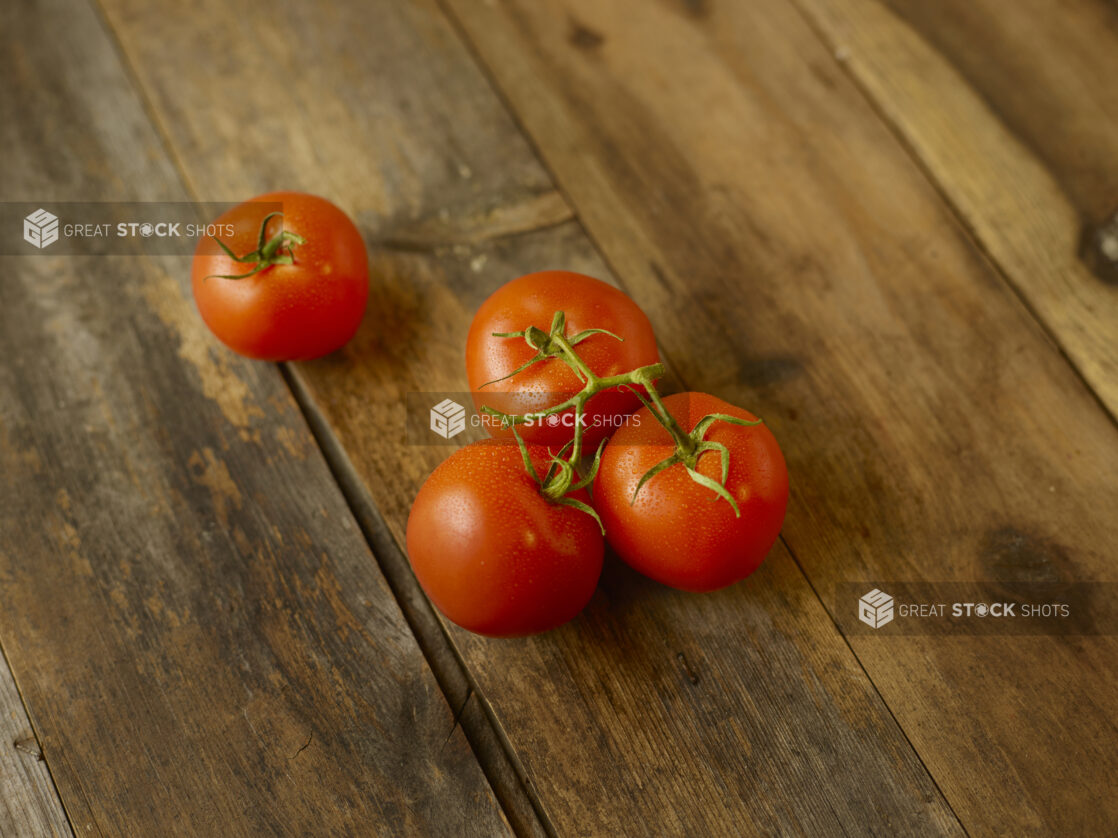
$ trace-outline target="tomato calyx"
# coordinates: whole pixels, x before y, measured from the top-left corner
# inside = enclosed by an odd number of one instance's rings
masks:
[[[729,451],[724,444],[705,439],[706,434],[714,423],[719,421],[746,427],[762,424],[760,420],[748,421],[727,414],[713,413],[703,416],[690,432],[685,432],[668,410],[651,382],[642,382],[650,398],[647,399],[633,387],[635,394],[672,436],[675,446],[673,453],[647,471],[640,479],[630,500],[632,506],[641,489],[652,477],[675,465],[683,465],[688,475],[694,482],[716,493],[714,500],[722,498],[730,504],[737,518],[741,517],[740,508],[725,486],[729,471]],[[697,466],[700,458],[707,452],[717,452],[720,457],[721,474],[720,481],[716,481],[698,471]]]
[[[573,508],[590,515],[597,523],[603,535],[605,534],[604,524],[598,514],[592,507],[568,494],[587,488],[596,477],[606,440],[602,440],[596,452],[591,466],[585,476],[576,481],[577,473],[574,468],[578,458],[564,459],[563,455],[574,447],[574,440],[570,441],[556,454],[551,454],[548,470],[542,478],[532,462],[526,445],[513,426],[512,430],[519,447],[526,471],[539,487],[540,495],[550,503]]]
[[[531,348],[536,350],[537,354],[520,367],[504,376],[481,385],[480,389],[515,376],[537,363],[553,357],[561,356],[583,381],[588,383],[595,376],[578,356],[573,352],[572,348],[595,334],[604,334],[624,343],[623,338],[605,329],[587,329],[568,338],[565,333],[566,329],[565,315],[564,311],[556,311],[548,333],[533,325],[521,331],[503,333],[492,333],[492,337],[509,338],[523,338]]]
[[[293,246],[307,243],[305,238],[282,229],[270,239],[267,238],[267,225],[273,217],[283,217],[283,212],[275,211],[266,215],[262,221],[259,232],[257,247],[254,251],[238,257],[226,244],[216,237],[211,237],[222,249],[229,258],[239,263],[250,263],[254,265],[253,269],[243,274],[236,275],[210,274],[206,279],[213,277],[234,280],[246,279],[275,265],[294,265]]]
[[[556,311],[549,333],[532,325],[522,331],[503,333],[493,333],[493,337],[510,338],[523,338],[537,353],[533,358],[506,376],[484,383],[479,389],[515,376],[535,364],[551,358],[557,358],[567,364],[583,382],[583,388],[567,399],[544,410],[523,414],[508,414],[488,406],[481,407],[483,413],[501,419],[503,428],[513,427],[517,424],[541,421],[549,416],[572,409],[576,411],[573,455],[581,456],[582,423],[579,418],[590,398],[605,390],[629,386],[658,378],[664,374],[663,363],[652,364],[626,373],[603,377],[596,375],[574,350],[575,346],[595,334],[604,334],[619,341],[624,339],[604,329],[588,329],[570,337],[566,336],[565,312]]]

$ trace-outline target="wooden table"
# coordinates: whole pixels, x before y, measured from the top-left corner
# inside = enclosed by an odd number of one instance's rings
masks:
[[[211,339],[191,305],[187,256],[4,257],[0,289],[0,544],[0,835],[273,835],[1113,835],[1118,818],[1118,647],[1113,636],[872,636],[838,631],[836,586],[851,579],[1117,581],[1118,477],[1118,9],[1104,0],[506,0],[336,0],[302,3],[16,0],[0,7],[0,187],[5,201],[239,199],[280,187],[326,194],[360,221],[374,267],[368,319],[345,351],[319,361],[277,366],[240,360]],[[443,622],[420,593],[402,551],[405,518],[420,481],[451,449],[406,445],[396,437],[407,392],[465,389],[462,349],[471,313],[500,282],[544,266],[575,269],[615,281],[651,315],[676,387],[710,391],[763,415],[788,455],[793,494],[781,542],[749,581],[710,596],[685,595],[643,580],[611,559],[588,611],[565,629],[522,641],[486,641]]]

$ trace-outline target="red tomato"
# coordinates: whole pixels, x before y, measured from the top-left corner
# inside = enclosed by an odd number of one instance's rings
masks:
[[[206,236],[198,244],[192,265],[192,283],[195,300],[204,322],[225,345],[244,356],[264,360],[298,360],[319,357],[341,348],[355,333],[364,315],[368,293],[367,253],[360,233],[345,213],[324,198],[297,192],[278,192],[261,195],[226,212],[213,223],[233,226],[233,235],[217,237],[239,257],[257,250],[261,223],[272,209],[265,204],[280,204],[283,215],[267,222],[266,239],[285,231],[304,238],[304,243],[287,243],[279,255],[289,252],[294,264],[274,264],[244,279],[222,279],[251,272],[255,262],[238,262],[225,253],[214,239]]]
[[[738,505],[741,515],[737,518],[731,505],[711,490],[693,481],[682,464],[676,464],[652,477],[630,503],[641,477],[676,450],[670,434],[644,407],[607,443],[594,485],[594,507],[605,525],[608,541],[620,557],[639,572],[672,587],[698,592],[715,590],[745,578],[756,569],[775,542],[784,520],[789,487],[785,462],[777,441],[764,424],[746,427],[715,421],[703,439],[725,445],[729,452],[729,469],[725,487]],[[707,414],[722,413],[748,421],[757,420],[751,413],[709,395],[691,392],[665,397],[665,407],[687,433]],[[705,451],[698,460],[696,471],[716,481],[721,479],[720,454]]]
[[[412,569],[429,598],[450,620],[471,631],[491,636],[519,636],[550,630],[570,620],[582,610],[594,592],[602,567],[604,543],[598,523],[586,512],[546,501],[526,470],[518,446],[508,441],[485,440],[457,450],[428,477],[416,497],[408,520],[406,542]],[[530,456],[539,475],[545,475],[549,459],[546,449],[529,445]],[[589,505],[589,495],[584,489],[568,495]]]
[[[527,274],[500,287],[479,308],[468,332],[466,357],[468,379],[476,407],[488,406],[506,413],[526,414],[559,404],[582,389],[583,381],[560,358],[550,357],[509,378],[482,388],[483,384],[505,377],[534,357],[536,351],[522,338],[493,338],[493,333],[519,332],[533,325],[548,333],[555,311],[565,312],[568,338],[590,328],[603,329],[618,335],[623,341],[604,334],[594,334],[574,348],[595,375],[602,377],[623,373],[659,361],[653,330],[647,317],[628,296],[606,283],[583,274],[555,270]],[[634,393],[614,388],[597,394],[586,404],[584,444],[589,448],[614,431],[640,404]],[[574,436],[573,409],[519,430],[524,440],[557,448]],[[494,437],[508,437],[510,432],[490,424],[489,430]]]

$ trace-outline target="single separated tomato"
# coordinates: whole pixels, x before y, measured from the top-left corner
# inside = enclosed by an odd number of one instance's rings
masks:
[[[322,356],[343,347],[356,332],[364,316],[368,294],[368,265],[364,242],[355,225],[343,211],[323,198],[296,192],[275,192],[259,196],[237,206],[216,219],[217,237],[239,260],[232,257],[212,236],[201,239],[196,249],[192,267],[193,296],[204,321],[217,338],[237,353],[260,360],[302,360]]]
[[[741,580],[756,569],[775,542],[784,520],[789,488],[786,464],[776,439],[764,424],[742,426],[714,420],[702,439],[725,446],[730,456],[725,488],[738,506],[740,517],[726,499],[692,479],[683,463],[675,464],[652,476],[633,497],[643,475],[677,451],[672,437],[645,406],[611,438],[604,451],[594,485],[594,506],[605,526],[608,541],[620,557],[637,571],[671,587],[698,592],[715,590]],[[752,414],[710,395],[691,392],[669,396],[662,401],[685,433],[690,433],[708,414],[725,414],[747,422],[758,421]],[[701,452],[694,468],[700,474],[721,484],[721,459],[718,450]]]
[[[518,446],[511,441],[483,440],[458,450],[433,471],[424,483],[413,504],[407,525],[406,540],[410,562],[417,578],[429,598],[451,621],[473,632],[491,636],[520,636],[546,631],[569,621],[585,607],[595,589],[603,563],[604,543],[598,523],[586,512],[546,500],[526,469]],[[544,447],[528,446],[529,455],[538,474],[545,475],[551,458]],[[588,505],[590,496],[582,489],[567,496]]]
[[[548,333],[556,311],[565,313],[567,337],[574,338],[585,330],[603,329],[617,336],[595,332],[579,342],[573,349],[597,377],[608,377],[658,362],[659,358],[652,326],[643,311],[622,292],[604,282],[579,273],[553,270],[527,274],[500,287],[484,302],[475,315],[467,337],[466,360],[468,381],[477,409],[487,406],[508,414],[533,413],[561,403],[581,390],[584,382],[561,358],[551,356],[509,377],[537,354],[524,338],[494,337],[494,333],[522,332],[532,325]],[[584,428],[585,447],[591,447],[610,434],[639,406],[639,399],[631,391],[612,388],[595,395],[586,405]],[[570,410],[518,428],[524,440],[558,449],[574,435],[574,410]],[[487,424],[490,434],[499,438],[512,436],[494,420]]]

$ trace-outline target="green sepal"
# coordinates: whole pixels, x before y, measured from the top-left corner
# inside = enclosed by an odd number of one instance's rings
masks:
[[[554,501],[554,502],[560,505],[571,507],[590,515],[597,523],[603,536],[605,535],[605,530],[604,525],[596,511],[586,503],[570,497],[562,497]]]
[[[634,503],[639,492],[643,487],[651,478],[670,467],[682,461],[678,453],[674,453],[652,467],[642,476],[635,489],[630,501],[630,506]]]
[[[693,481],[713,491],[718,495],[730,503],[734,511],[736,517],[740,518],[740,511],[737,504],[726,488],[710,478],[700,473],[693,468],[687,467],[687,473]]]
[[[479,386],[479,391],[490,385],[510,378],[522,372],[538,362],[544,360],[546,356],[541,353],[536,353],[538,354],[520,367],[505,376],[487,382]],[[499,335],[504,337],[515,336],[513,335]]]
[[[595,334],[605,334],[621,342],[625,340],[613,332],[603,329],[592,328],[582,331],[569,339],[569,343],[573,347]]]
[[[705,441],[700,444],[698,452],[713,451],[718,451],[720,455],[721,471],[721,483],[724,487],[728,478],[729,460],[729,452],[725,445],[715,442],[709,441]],[[698,458],[695,460],[697,465]]]
[[[235,261],[243,263],[251,262],[255,263],[259,261],[259,250],[250,253],[239,257],[223,242],[215,236],[210,237],[220,246],[227,256]]]
[[[274,217],[278,216],[282,217],[283,213],[280,211],[275,211],[268,214],[264,217],[260,226],[258,239],[257,254],[262,253],[266,243],[266,229],[269,221]]]
[[[593,482],[599,469],[601,458],[605,447],[609,439],[605,437],[600,443],[595,454],[590,467],[586,475],[578,482],[571,487],[572,491],[586,488]]]
[[[545,486],[551,481],[558,462],[561,466],[564,454],[573,444],[575,440],[571,439],[556,453],[551,455],[552,463],[543,482]]]
[[[691,432],[690,436],[698,442],[702,441],[707,431],[715,421],[723,421],[740,426],[749,427],[762,424],[762,420],[758,419],[753,421],[745,420],[725,414],[713,413],[705,416],[697,423]]]
[[[220,275],[216,274],[207,276],[203,279],[216,278],[222,278],[232,280],[238,280],[248,278],[262,272],[268,265],[258,264],[253,270],[247,273],[239,275]]]
[[[539,476],[531,460],[526,444],[517,432],[514,425],[512,431],[522,457],[523,463],[526,469],[529,474],[537,484],[541,483]]]

